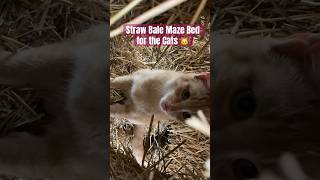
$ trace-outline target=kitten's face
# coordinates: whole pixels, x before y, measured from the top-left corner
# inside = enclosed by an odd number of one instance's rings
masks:
[[[320,115],[319,110],[320,96],[309,75],[306,70],[307,66],[303,66],[285,53],[286,47],[278,46],[281,41],[270,39],[237,40],[220,37],[213,41],[218,46],[214,49],[213,76],[213,122],[213,132],[215,152],[213,164],[213,170],[215,179],[236,180],[255,179],[263,169],[272,169],[277,171],[277,165],[276,161],[282,153],[289,151],[299,154],[298,160],[302,160],[305,166],[310,165],[311,161],[303,161],[307,157],[311,158],[304,152],[309,151],[317,154],[320,147],[319,135]],[[312,174],[317,173],[310,167],[307,173]],[[301,60],[302,64],[309,62]]]
[[[166,88],[166,92],[163,96],[160,101],[160,107],[165,113],[174,118],[178,120],[184,121],[185,119],[189,118],[193,115],[196,115],[197,111],[202,109],[209,118],[209,106],[210,102],[209,97],[209,74],[185,74],[169,83],[169,84]]]

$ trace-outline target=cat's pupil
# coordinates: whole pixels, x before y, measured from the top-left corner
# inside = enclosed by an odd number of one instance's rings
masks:
[[[255,111],[256,109],[256,101],[254,96],[252,92],[245,90],[247,91],[242,91],[237,94],[236,95],[233,99],[232,106],[233,112],[238,116],[242,118],[251,116]]]
[[[190,96],[190,91],[188,89],[184,89],[182,92],[182,99],[185,100],[189,98]]]
[[[238,180],[246,180],[256,178],[258,175],[258,170],[256,166],[250,161],[246,159],[236,159],[233,164],[233,168],[235,176]]]
[[[191,114],[187,112],[184,112],[182,113],[183,119],[187,119],[191,117]]]

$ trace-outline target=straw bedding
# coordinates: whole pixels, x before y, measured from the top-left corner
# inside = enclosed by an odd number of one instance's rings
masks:
[[[133,179],[164,179],[156,174],[150,177],[150,173],[154,170],[162,172],[161,174],[172,179],[207,179],[203,174],[205,161],[209,156],[209,138],[196,131],[184,124],[179,122],[170,122],[165,124],[159,125],[155,124],[152,129],[151,137],[146,135],[146,139],[151,139],[156,136],[159,128],[161,132],[169,132],[164,136],[167,141],[163,147],[157,146],[152,150],[148,151],[148,159],[152,159],[150,164],[146,168],[136,167],[128,167],[127,161],[134,162],[134,157],[129,158],[121,163],[113,164],[115,160],[111,160],[111,168],[115,168],[110,172],[116,171],[116,167],[125,167],[133,172],[137,172],[141,171],[140,175]],[[111,77],[115,77],[132,73],[137,70],[145,68],[152,69],[167,69],[188,72],[205,72],[210,70],[209,53],[209,9],[208,6],[200,15],[196,24],[202,24],[206,26],[206,34],[204,37],[195,39],[193,46],[189,47],[163,46],[145,47],[147,46],[134,46],[132,41],[128,37],[121,35],[112,38],[111,43],[111,66],[110,64]],[[191,0],[172,9],[146,22],[150,24],[168,24],[189,23],[198,8],[201,1]],[[130,140],[131,128],[126,128],[130,123],[124,120],[112,119],[110,131],[111,143],[112,153],[118,153],[122,156],[128,156],[131,154],[129,140]],[[150,1],[150,3],[141,3],[112,26],[113,29],[131,20],[164,1]],[[128,4],[121,1],[111,1],[111,15],[114,15]],[[111,100],[116,101],[122,98],[118,92],[111,91]],[[122,172],[115,172],[114,179],[127,179],[120,176],[120,174],[127,174],[125,170]],[[163,156],[167,156],[159,161]],[[152,165],[156,165],[155,169]],[[160,129],[167,129],[163,131]]]
[[[213,17],[214,30],[217,30],[223,33],[235,34],[241,37],[254,36],[268,36],[279,37],[289,35],[298,32],[310,32],[319,33],[320,29],[320,3],[312,3],[315,1],[309,0],[253,0],[251,1],[239,0],[233,1],[217,1],[213,7],[212,11]]]

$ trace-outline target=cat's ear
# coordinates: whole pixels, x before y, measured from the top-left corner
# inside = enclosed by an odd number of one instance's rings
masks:
[[[275,52],[275,53],[289,58],[292,60],[297,61],[297,63],[307,63],[304,61],[309,60],[316,55],[320,56],[320,35],[315,34],[311,33],[297,33],[285,39],[280,40],[274,43],[271,47],[271,51]]]
[[[204,73],[203,73],[195,75],[195,79],[200,80],[203,84],[209,91],[210,87],[210,72],[206,72]]]
[[[301,34],[296,34],[288,37],[288,38],[275,42],[272,46],[271,50],[272,52],[284,57],[288,57],[288,59],[296,68],[300,70],[301,74],[302,75],[316,86],[320,88],[319,83],[320,79],[318,73],[320,69],[320,34],[306,33],[299,33]]]

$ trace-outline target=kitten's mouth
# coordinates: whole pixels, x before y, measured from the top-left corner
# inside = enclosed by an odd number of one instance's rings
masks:
[[[164,101],[163,102],[162,101],[160,105],[162,110],[168,113],[168,112],[176,110],[174,106],[174,105],[171,104]]]
[[[162,109],[162,110],[166,112],[169,110],[169,107],[167,103],[163,101],[163,103],[162,101],[160,105]]]

